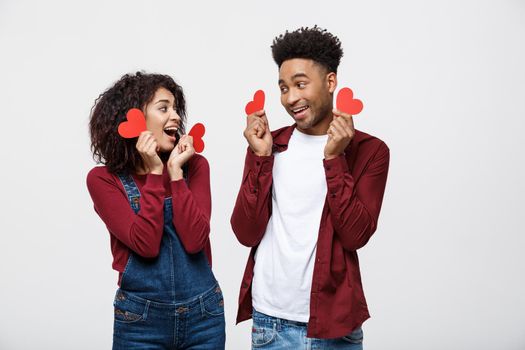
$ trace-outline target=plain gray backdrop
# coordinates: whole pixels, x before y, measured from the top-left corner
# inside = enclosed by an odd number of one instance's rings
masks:
[[[286,30],[318,24],[341,38],[345,54],[339,68],[339,88],[349,86],[364,103],[364,111],[353,119],[357,128],[383,139],[391,149],[390,171],[378,229],[366,247],[359,251],[364,287],[372,318],[364,323],[365,349],[413,350],[428,349],[525,349],[524,165],[525,97],[525,3],[521,1],[267,1],[263,2],[117,1],[0,1],[1,182],[0,277],[0,349],[107,349],[111,348],[113,314],[112,303],[118,275],[112,270],[108,231],[94,211],[85,183],[86,173],[95,165],[89,150],[88,117],[95,98],[123,74],[140,70],[169,74],[186,89],[190,126],[201,121],[207,126],[205,155],[210,162],[213,200],[212,239],[215,273],[223,289],[226,303],[227,349],[250,349],[251,321],[234,326],[239,286],[249,250],[237,242],[228,223],[241,179],[246,143],[242,135],[245,124],[244,106],[258,88],[266,91],[266,108],[272,130],[292,122],[279,103],[278,73],[269,49],[273,38]]]

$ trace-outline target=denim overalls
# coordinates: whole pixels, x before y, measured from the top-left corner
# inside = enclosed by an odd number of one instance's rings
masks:
[[[115,311],[113,349],[190,349],[194,347],[213,350],[224,349],[225,337],[224,303],[221,290],[213,274],[203,251],[196,254],[188,254],[182,246],[172,221],[172,198],[166,198],[164,204],[164,228],[159,255],[155,258],[143,258],[131,251],[114,301]],[[136,184],[130,175],[119,175],[133,210],[137,214],[140,208],[139,203],[140,193]]]

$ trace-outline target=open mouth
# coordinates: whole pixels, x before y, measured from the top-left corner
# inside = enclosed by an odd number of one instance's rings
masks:
[[[294,115],[295,118],[301,118],[305,116],[306,115],[306,111],[310,108],[309,107],[308,105],[300,107],[299,107],[292,109],[291,110]]]
[[[176,137],[178,129],[177,127],[169,127],[164,129],[164,133],[171,137]]]

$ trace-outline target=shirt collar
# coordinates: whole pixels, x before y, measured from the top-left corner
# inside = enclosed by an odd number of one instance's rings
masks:
[[[293,125],[284,127],[276,130],[272,132],[273,142],[273,152],[282,152],[287,150],[289,141],[291,136],[297,125],[295,122]],[[356,129],[355,134],[350,143],[345,150],[346,151],[358,144],[368,135]]]

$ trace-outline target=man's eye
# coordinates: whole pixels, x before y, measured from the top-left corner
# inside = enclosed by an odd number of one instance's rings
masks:
[[[281,93],[286,93],[287,92],[287,88],[283,87],[280,88]]]
[[[302,89],[303,88],[307,85],[303,82],[301,82],[297,84],[298,87]]]
[[[160,110],[164,112],[167,112],[167,107],[161,107]]]

